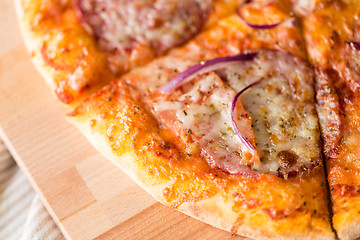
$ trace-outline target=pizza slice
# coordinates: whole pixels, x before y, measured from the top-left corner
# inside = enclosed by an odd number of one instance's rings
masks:
[[[354,239],[360,237],[360,167],[359,163],[360,155],[359,147],[360,139],[359,122],[360,112],[359,103],[360,95],[359,88],[360,77],[359,73],[360,49],[360,27],[359,23],[360,5],[358,1],[322,1],[316,5],[315,10],[303,20],[305,38],[307,43],[309,56],[316,69],[316,89],[317,107],[324,144],[324,151],[328,173],[328,177],[333,207],[333,223],[340,239]]]
[[[25,42],[36,66],[61,101],[65,103],[73,103],[81,99],[90,92],[95,90],[132,68],[143,64],[192,38],[201,31],[208,28],[221,18],[234,12],[242,0],[142,0],[138,1],[114,0],[103,1],[89,0],[43,0],[39,1],[29,0],[16,0],[17,10]]]
[[[141,186],[162,203],[219,228],[238,234],[258,239],[333,239],[334,235],[330,226],[326,186],[322,158],[319,128],[315,108],[313,85],[313,72],[304,58],[305,52],[297,21],[282,4],[274,1],[268,2],[258,1],[245,5],[238,13],[221,21],[214,27],[196,37],[184,46],[144,66],[133,70],[83,101],[68,117],[69,121],[81,130],[98,150],[130,176]]]

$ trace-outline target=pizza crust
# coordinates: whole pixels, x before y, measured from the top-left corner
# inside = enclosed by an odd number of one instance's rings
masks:
[[[357,239],[359,238],[360,228],[360,217],[359,210],[360,212],[359,203],[360,199],[359,197],[356,197],[348,199],[343,199],[340,204],[347,210],[339,212],[335,215],[334,214],[333,221],[334,227],[337,231],[337,233],[340,239],[349,240],[353,239]],[[339,199],[334,200],[339,202]]]
[[[308,189],[301,194],[305,194],[316,192],[318,199],[314,200],[311,194],[308,199],[319,208],[318,213],[314,215],[306,210],[302,211],[291,209],[288,216],[273,219],[261,206],[247,207],[241,206],[240,210],[234,211],[234,203],[233,192],[219,192],[199,200],[182,201],[180,205],[170,201],[165,195],[165,190],[174,185],[175,178],[163,179],[161,173],[153,175],[151,169],[143,166],[149,162],[157,162],[161,165],[164,160],[160,156],[157,151],[142,152],[143,142],[155,138],[161,146],[162,138],[157,133],[158,129],[144,106],[134,99],[131,92],[123,92],[121,82],[116,82],[87,100],[68,117],[69,121],[82,131],[98,151],[118,166],[136,182],[156,199],[167,206],[173,207],[186,214],[216,227],[244,236],[259,239],[334,239],[328,220],[326,201],[324,188],[314,184],[306,185]],[[294,180],[295,185],[281,181],[271,182],[272,177],[264,175],[259,185],[249,183],[247,179],[242,179],[247,183],[249,188],[256,188],[263,184],[274,184],[284,192],[291,195],[292,191],[288,189],[301,183],[301,181],[319,182],[324,176],[321,168],[312,171],[311,175],[298,182]],[[116,89],[117,96],[112,95],[112,101],[108,102],[110,89]],[[133,105],[140,106],[135,115],[141,116],[138,119],[132,115]],[[131,118],[130,122],[131,129],[127,129],[126,124],[121,120]],[[112,134],[112,126],[117,126],[120,133]],[[176,175],[178,170],[170,167],[169,171]],[[114,139],[120,140],[121,145],[115,144]],[[274,211],[280,207],[273,202]],[[112,113],[121,118],[113,118]],[[198,188],[206,188],[201,183]],[[141,143],[133,145],[133,141]],[[258,197],[266,199],[266,195]],[[293,202],[300,200],[291,198]],[[129,135],[122,134],[129,131]],[[142,129],[137,129],[136,124]],[[190,181],[196,182],[194,178]],[[295,191],[304,191],[299,189]],[[269,178],[270,182],[266,182]]]

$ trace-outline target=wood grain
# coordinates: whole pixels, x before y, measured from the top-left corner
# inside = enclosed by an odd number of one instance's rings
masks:
[[[12,0],[1,0],[0,5],[0,28],[2,35],[0,43],[0,133],[18,164],[27,176],[32,185],[41,197],[43,202],[67,239],[244,239],[221,230],[212,227],[158,203],[149,195],[139,187],[126,175],[97,153],[80,133],[65,120],[66,107],[59,103],[34,68],[23,44],[16,20],[14,7]]]

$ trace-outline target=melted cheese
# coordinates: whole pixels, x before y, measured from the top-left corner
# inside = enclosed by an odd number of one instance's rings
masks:
[[[238,162],[239,160],[238,156],[242,153],[240,146],[241,146],[239,139],[233,129],[231,117],[231,101],[235,94],[233,91],[229,91],[225,89],[221,89],[221,86],[214,84],[214,76],[211,75],[197,82],[194,88],[189,92],[181,96],[179,100],[191,99],[191,101],[182,108],[177,110],[176,115],[178,119],[182,122],[184,129],[189,129],[200,138],[199,143],[215,153],[214,156],[221,159],[228,159],[230,162],[232,158],[236,158]],[[213,92],[204,103],[197,102],[202,98],[201,93],[210,91],[216,88],[220,88]],[[229,151],[235,152],[229,155]]]
[[[318,163],[320,159],[319,136],[318,120],[315,113],[314,96],[312,85],[312,77],[311,70],[306,67],[305,63],[298,61],[291,56],[284,54],[277,54],[271,53],[268,60],[259,58],[250,65],[245,65],[241,68],[230,68],[227,72],[227,78],[231,87],[239,91],[256,80],[262,78],[261,83],[253,87],[240,96],[246,110],[251,113],[253,129],[255,134],[256,142],[256,146],[259,153],[261,162],[255,166],[255,169],[265,172],[275,173],[278,172],[285,176],[291,172],[303,171]],[[284,159],[284,155],[291,158],[292,163],[283,162],[288,160]],[[271,59],[276,57],[276,61]]]

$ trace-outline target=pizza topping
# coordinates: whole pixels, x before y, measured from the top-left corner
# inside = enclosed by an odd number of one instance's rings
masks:
[[[242,102],[246,111],[250,113],[252,117],[252,126],[255,134],[256,146],[261,161],[252,167],[262,172],[266,172],[286,178],[306,171],[313,168],[321,162],[321,152],[318,144],[320,140],[318,126],[318,121],[315,110],[314,94],[312,85],[313,77],[312,70],[308,67],[306,63],[288,53],[277,51],[261,51],[254,60],[249,63],[231,66],[221,73],[224,80],[234,89],[238,91],[253,83],[255,79],[265,78],[257,84],[241,94],[239,98]]]
[[[250,2],[237,10],[237,15],[249,26],[255,29],[270,29],[274,28],[285,21],[288,17],[287,13],[279,12],[279,9],[270,3],[266,5],[259,5],[255,2],[254,4]]]
[[[241,133],[236,123],[235,118],[234,119],[236,105],[240,95],[248,89],[254,86],[259,83],[260,83],[261,79],[249,85],[236,94],[232,101],[231,114],[232,123],[234,128],[242,143],[250,149],[252,150],[256,150],[255,149],[246,139]]]
[[[184,143],[188,146],[198,146],[198,147],[188,147],[188,154],[194,155],[199,154],[204,157],[210,166],[214,168],[219,168],[232,174],[257,175],[249,167],[260,161],[255,148],[251,149],[240,140],[232,124],[231,109],[231,103],[236,94],[232,89],[225,85],[219,76],[214,73],[208,73],[202,75],[183,85],[171,93],[164,95],[158,95],[151,103],[154,113],[161,122],[168,128],[173,130],[174,134],[181,138]],[[244,137],[250,146],[255,144],[254,134],[251,128],[251,117],[243,108],[240,100],[236,105],[236,110],[234,114],[234,121]]]
[[[104,1],[90,0],[76,0],[80,16],[88,30],[92,32],[99,41],[101,48],[107,51],[118,51],[123,52],[133,49],[136,44],[140,44],[151,47],[159,54],[160,54],[175,46],[179,45],[191,38],[198,32],[206,19],[212,6],[212,0],[141,0],[137,1],[117,0],[108,0]]]
[[[285,178],[306,172],[321,163],[321,154],[319,146],[320,139],[319,134],[318,120],[316,116],[313,87],[312,88],[313,74],[307,63],[286,52],[278,51],[264,50],[252,55],[251,59],[225,62],[220,59],[220,63],[212,64],[213,60],[208,61],[201,65],[195,65],[171,80],[157,91],[154,95],[151,104],[154,113],[164,127],[171,129],[182,141],[187,146],[190,154],[196,154],[196,148],[212,167],[219,168],[233,174],[240,174],[250,166],[253,171],[273,174]]]
[[[236,62],[240,62],[244,61],[251,60],[256,56],[256,53],[249,53],[247,54],[242,54],[234,56],[223,57],[217,58],[200,63],[193,66],[189,68],[185,71],[179,74],[162,87],[158,89],[159,92],[164,93],[168,93],[177,87],[191,80],[197,76],[213,71],[226,68],[230,64]]]
[[[345,42],[349,44],[357,50],[360,51],[360,42],[357,42],[347,41]]]
[[[241,13],[240,8],[237,12],[238,16],[249,26],[255,29],[270,29],[274,28],[283,22],[283,21],[278,22],[273,24],[265,24],[259,25],[261,24],[255,24],[251,23],[244,19],[244,18]]]

